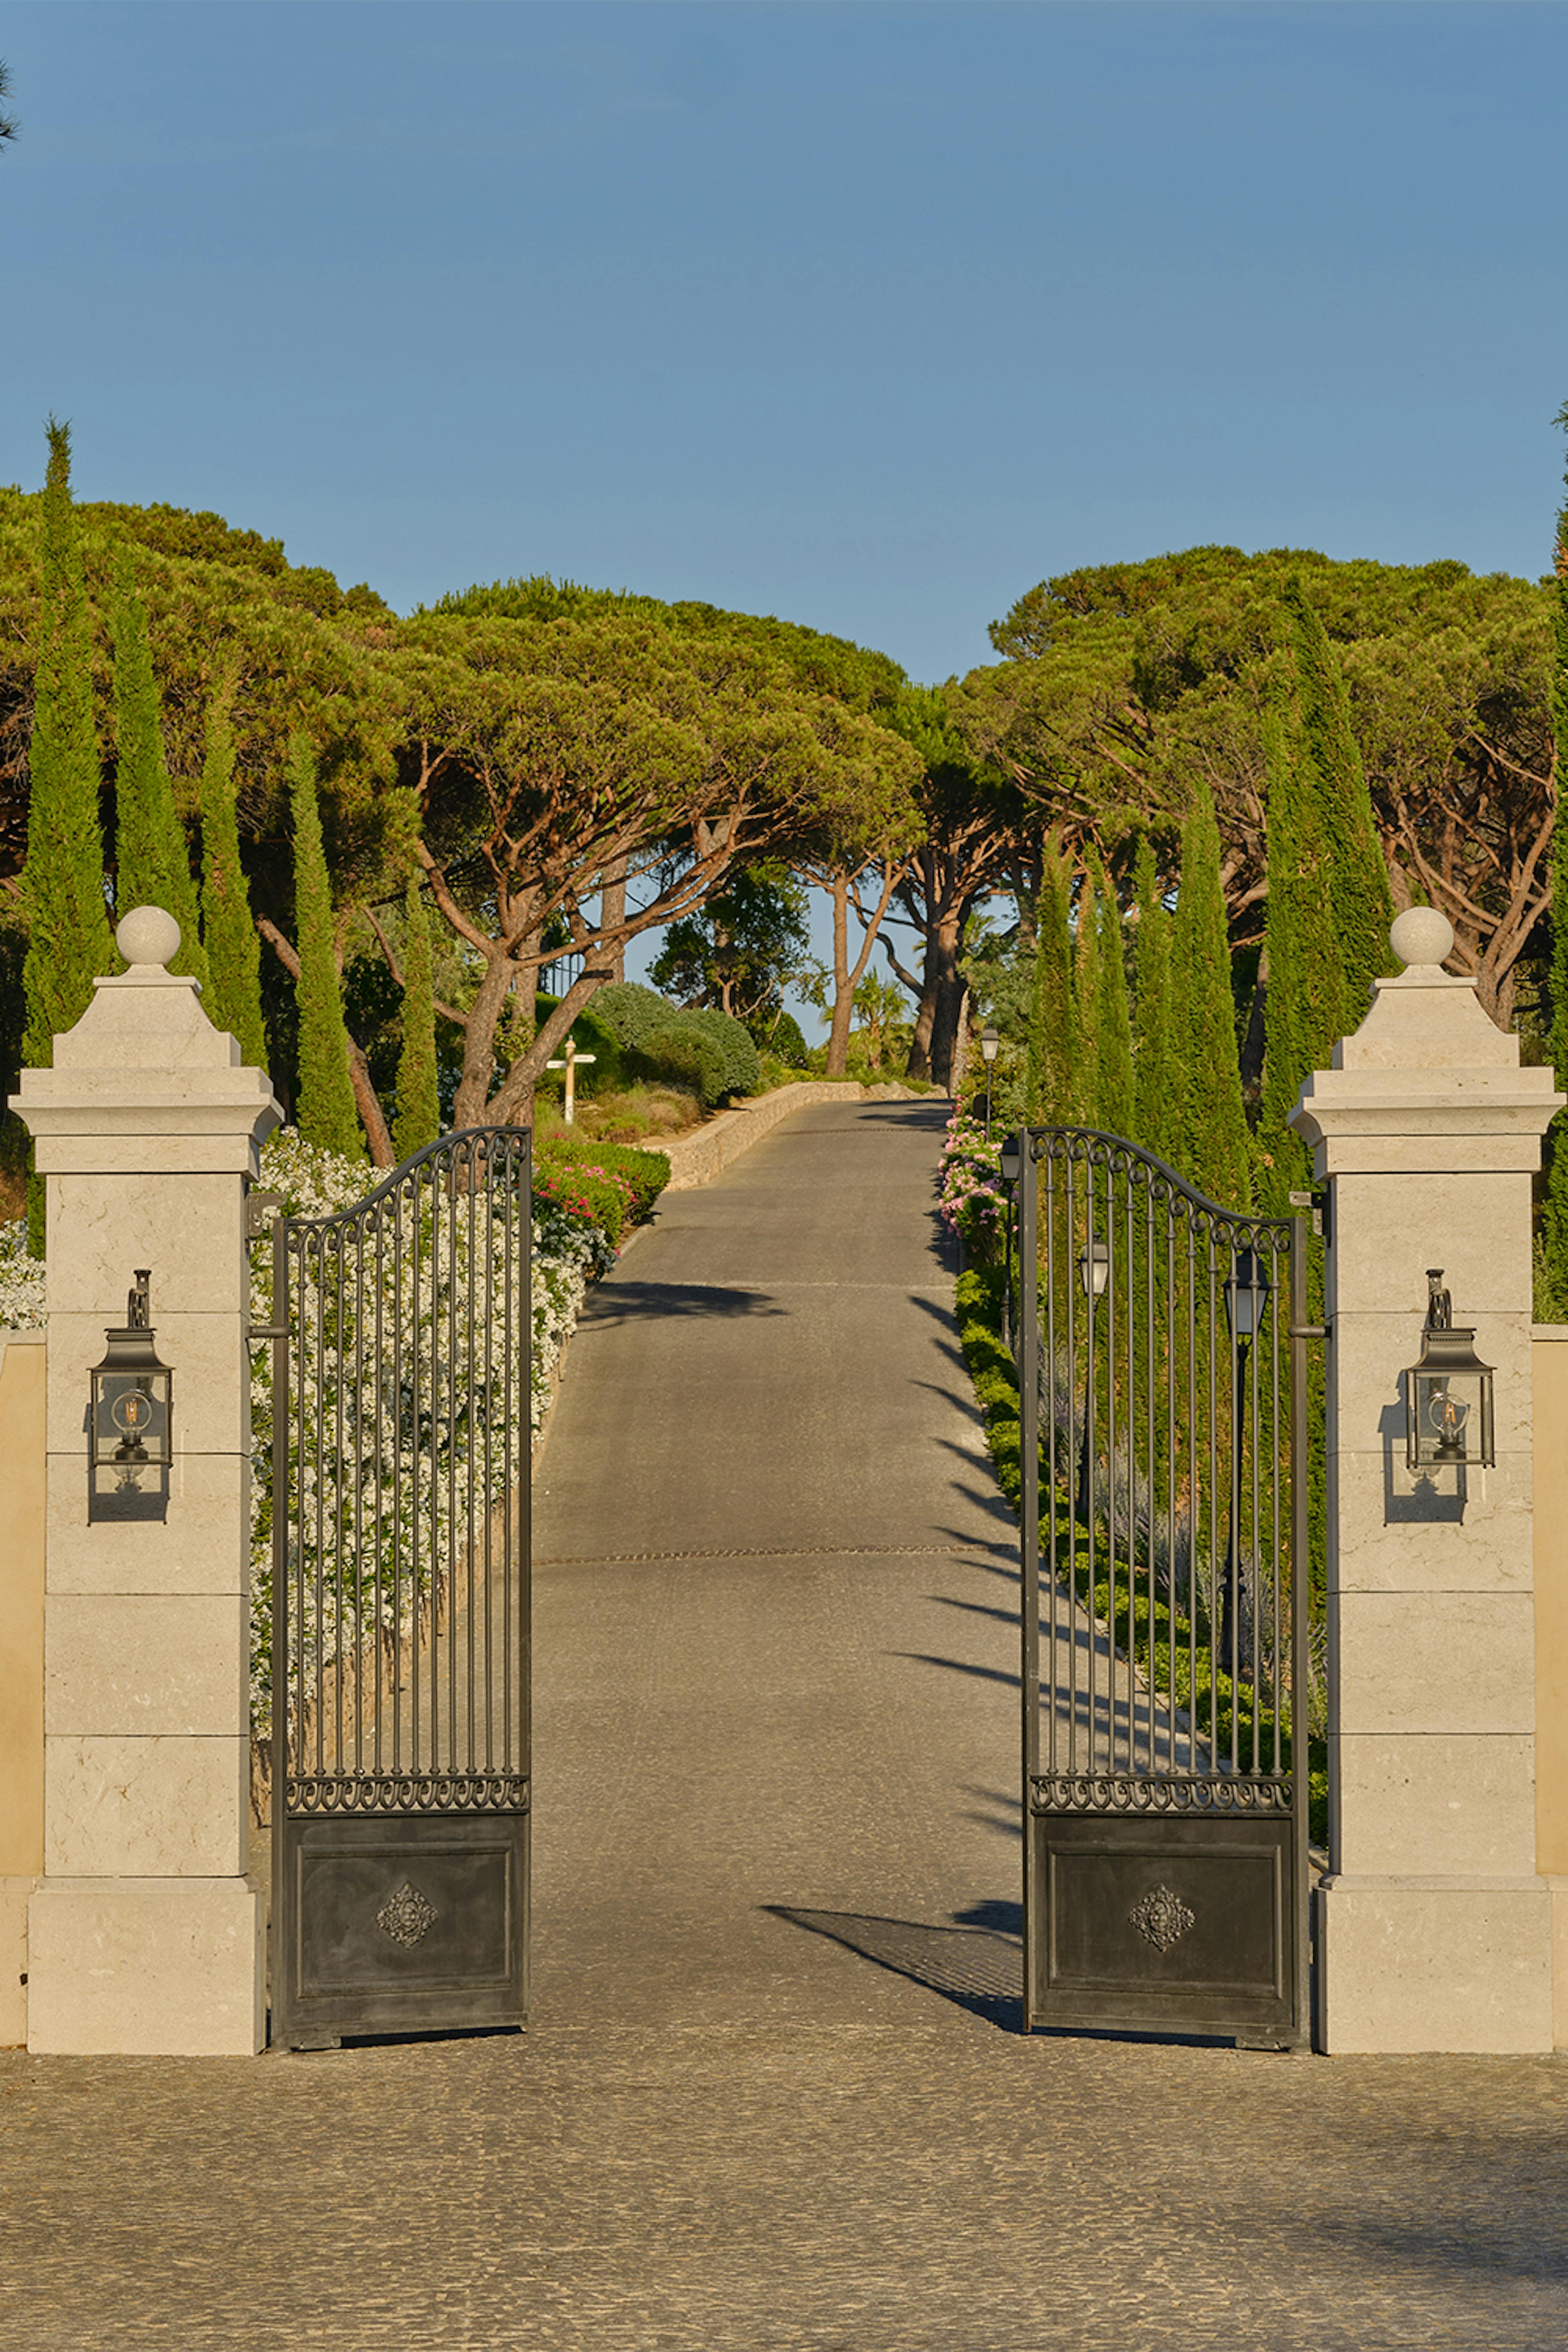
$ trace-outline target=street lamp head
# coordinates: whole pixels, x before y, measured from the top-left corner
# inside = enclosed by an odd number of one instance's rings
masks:
[[[1024,1139],[1022,1132],[1016,1131],[1004,1141],[999,1151],[999,1172],[1004,1181],[1013,1185],[1020,1178],[1023,1163]]]
[[[1000,1042],[999,1034],[993,1024],[988,1024],[982,1029],[980,1041],[982,1054],[984,1063],[989,1066],[996,1061]]]
[[[1261,1326],[1273,1286],[1261,1257],[1250,1248],[1235,1252],[1231,1273],[1223,1285],[1225,1308],[1233,1340],[1254,1339]]]
[[[1094,1301],[1102,1296],[1107,1286],[1110,1266],[1110,1253],[1106,1243],[1098,1239],[1090,1242],[1079,1255],[1078,1262],[1079,1276],[1085,1293]]]

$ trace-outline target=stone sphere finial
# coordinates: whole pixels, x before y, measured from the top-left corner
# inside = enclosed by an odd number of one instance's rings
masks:
[[[114,938],[121,955],[132,966],[167,966],[180,947],[181,929],[173,916],[158,907],[143,906],[132,909],[119,922]]]
[[[1437,909],[1426,906],[1413,906],[1400,914],[1391,927],[1390,940],[1394,951],[1405,966],[1439,967],[1453,950],[1455,936],[1451,924]]]

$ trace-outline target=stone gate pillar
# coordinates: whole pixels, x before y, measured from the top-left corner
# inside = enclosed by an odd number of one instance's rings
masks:
[[[138,908],[116,934],[130,971],[96,982],[94,1002],[75,1027],[55,1040],[53,1067],[25,1072],[12,1105],[30,1129],[47,1192],[47,1483],[45,1625],[45,1870],[29,1907],[29,2048],[55,2053],[249,2053],[262,2046],[261,1901],[246,1878],[248,1813],[248,1292],[243,1200],[260,1142],[281,1117],[266,1074],[241,1065],[238,1045],[206,1019],[195,981],[168,973],[179,927],[161,909]],[[151,1268],[150,1303],[158,1354],[173,1370],[173,1464],[166,1520],[88,1520],[89,1370],[104,1356],[106,1328],[122,1324],[135,1269]]]
[[[1368,1018],[1306,1084],[1291,1120],[1328,1183],[1327,1319],[1328,1609],[1331,1866],[1317,1905],[1318,2041],[1328,2052],[1543,2052],[1552,2045],[1550,1894],[1535,1860],[1531,1403],[1531,1183],[1545,1128],[1563,1101],[1549,1070],[1519,1067],[1518,1045],[1479,1007],[1473,982],[1440,970],[1454,936],[1440,913],[1415,908],[1396,919],[1391,939],[1406,970],[1380,982]],[[1431,1268],[1442,1267],[1457,1325],[1476,1327],[1475,1351],[1495,1369],[1496,1465],[1406,1469],[1404,1371],[1418,1356]]]

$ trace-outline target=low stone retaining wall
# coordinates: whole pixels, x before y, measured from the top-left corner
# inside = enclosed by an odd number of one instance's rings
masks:
[[[868,1087],[854,1081],[802,1082],[788,1085],[722,1113],[689,1135],[649,1146],[665,1151],[670,1162],[669,1191],[692,1189],[708,1182],[797,1108],[818,1101],[860,1102],[864,1101],[916,1099],[910,1090],[893,1082]]]

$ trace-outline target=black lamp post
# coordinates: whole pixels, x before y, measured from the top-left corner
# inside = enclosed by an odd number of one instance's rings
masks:
[[[1078,1256],[1079,1276],[1089,1306],[1083,1421],[1079,1465],[1077,1515],[1081,1524],[1089,1526],[1091,1514],[1091,1426],[1093,1398],[1093,1339],[1095,1310],[1109,1281],[1110,1252],[1105,1242],[1092,1238]]]
[[[1261,1258],[1250,1248],[1235,1252],[1231,1273],[1223,1285],[1224,1304],[1232,1344],[1232,1468],[1227,1551],[1220,1641],[1221,1658],[1227,1659],[1233,1685],[1239,1675],[1240,1525],[1245,1453],[1246,1371],[1250,1345],[1261,1328],[1272,1286]]]
[[[986,1094],[985,1135],[988,1143],[990,1139],[992,1120],[993,1068],[997,1057],[1000,1040],[995,1026],[988,1023],[981,1032],[981,1049],[986,1073]]]

